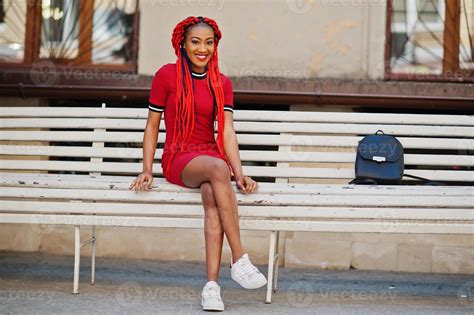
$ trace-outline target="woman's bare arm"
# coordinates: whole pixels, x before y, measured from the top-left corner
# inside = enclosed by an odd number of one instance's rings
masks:
[[[241,162],[237,139],[233,123],[233,113],[225,110],[225,119],[224,142],[224,148],[226,156],[233,170],[236,183],[238,188],[245,193],[250,193],[254,192],[257,188],[257,183],[250,178],[251,177],[244,176],[242,167]]]
[[[142,190],[146,190],[152,188],[153,176],[153,162],[156,149],[162,113],[160,113],[149,110],[148,113],[148,117],[146,125],[144,132],[143,141],[143,166],[142,171],[137,178],[133,180],[129,188],[129,189]]]
[[[155,112],[149,109],[148,117],[146,125],[144,132],[143,141],[143,172],[147,171],[152,173],[153,169],[153,162],[156,149],[161,119],[162,113]]]
[[[224,142],[224,147],[225,153],[230,164],[234,172],[235,178],[242,177],[243,173],[237,139],[234,128],[233,123],[233,113],[225,110],[225,119]]]

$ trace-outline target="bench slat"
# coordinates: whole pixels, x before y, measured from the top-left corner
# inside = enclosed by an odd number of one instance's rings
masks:
[[[354,185],[302,184],[270,183],[260,182],[258,191],[262,193],[285,194],[319,194],[332,195],[337,194],[354,195],[390,195],[403,196],[407,195],[426,196],[442,196],[446,195],[457,196],[474,196],[474,187],[456,186],[443,186],[381,185],[376,186]],[[7,173],[0,173],[0,186],[21,187],[52,188],[75,189],[102,189],[127,190],[131,182],[136,177],[128,176],[109,176],[103,175],[98,177],[86,175],[49,174]],[[163,178],[154,178],[153,191],[182,192],[190,192],[201,193],[198,189],[185,188],[170,183]],[[238,191],[234,184],[233,188],[237,193]]]
[[[375,195],[370,197],[362,195],[320,195],[316,194],[300,195],[268,194],[259,193],[246,195],[238,194],[237,198],[240,204],[251,205],[255,204],[263,206],[267,205],[304,206],[330,206],[377,207],[413,207],[450,208],[472,208],[473,196],[403,196],[403,199],[398,196]],[[35,188],[3,187],[0,193],[0,197],[5,198],[38,198],[43,200],[50,199],[84,200],[113,201],[120,202],[127,201],[178,204],[201,204],[202,200],[200,194],[184,192],[179,193],[171,192],[159,192],[161,193],[108,190],[91,190],[53,189]]]
[[[82,142],[106,142],[129,143],[142,143],[143,137],[143,133],[121,132],[111,132],[101,133],[97,132],[77,131],[2,131],[0,134],[0,141],[59,141]],[[240,145],[282,146],[322,146],[327,148],[342,147],[357,147],[358,141],[363,137],[336,136],[332,137],[326,136],[284,135],[263,135],[237,134],[238,141]],[[398,137],[399,140],[406,149],[433,149],[460,150],[465,151],[470,150],[474,150],[474,139],[432,138],[410,138]],[[165,135],[160,132],[158,142],[163,144],[165,140]]]
[[[137,174],[142,171],[142,163],[99,162],[56,161],[49,160],[0,160],[0,170],[30,170],[67,171],[90,172],[101,172],[125,174]],[[243,166],[244,173],[250,176],[260,177],[281,178],[322,178],[345,179],[349,180],[355,177],[355,172],[353,168],[314,168],[296,167],[282,168],[271,166]],[[427,178],[434,180],[459,181],[474,181],[474,175],[472,171],[426,170],[407,170],[406,173]],[[153,167],[155,175],[162,175],[161,164],[155,163]],[[405,180],[412,180],[409,177]]]
[[[315,218],[338,219],[371,219],[394,220],[458,220],[471,221],[474,225],[474,215],[472,209],[418,208],[376,208],[336,207],[315,207],[295,206],[290,209],[285,206],[252,206],[240,205],[239,210],[239,217],[271,218]],[[15,201],[5,200],[0,202],[0,212],[26,213],[51,215],[64,214],[88,214],[111,215],[128,215],[132,213],[136,216],[167,216],[171,217],[182,216],[189,216],[202,217],[204,213],[201,205],[184,205],[154,204],[118,203],[69,202],[27,201]]]
[[[284,132],[299,133],[347,134],[372,134],[381,129],[387,134],[401,135],[406,136],[438,136],[461,137],[472,137],[474,132],[474,128],[470,127],[441,126],[435,125],[428,126],[412,125],[376,124],[348,124],[326,123],[305,123],[281,122],[277,123],[271,122],[259,122],[237,121],[233,123],[235,128],[238,132],[247,132],[280,133]],[[10,119],[1,121],[1,128],[37,128],[94,129],[98,128],[111,129],[143,130],[147,122],[143,119],[113,119],[85,118],[72,120],[69,118],[19,118],[17,119]],[[160,125],[160,130],[165,130],[165,125]]]
[[[248,220],[244,219],[240,221],[240,228],[246,230],[259,230],[266,231],[270,230],[289,231],[310,231],[329,232],[398,233],[425,234],[466,234],[471,235],[473,232],[473,225],[469,223],[460,223],[446,222],[436,223],[410,222],[389,222],[385,221],[379,222],[362,222],[346,221],[342,222],[332,221],[309,221],[273,220]],[[203,219],[199,218],[166,218],[144,217],[101,216],[93,215],[56,215],[50,224],[80,225],[151,227],[190,228],[203,229]],[[9,223],[46,224],[44,216],[33,216],[30,214],[4,214],[0,213],[0,222]]]
[[[376,113],[332,112],[273,111],[237,110],[234,113],[234,120],[257,121],[280,121],[346,123],[351,122],[359,123],[404,124],[435,125],[474,126],[474,116],[462,115],[406,114]],[[4,107],[0,113],[0,117],[61,117],[108,118],[139,118],[146,119],[148,114],[148,108],[93,108],[55,107]]]
[[[107,158],[126,158],[141,159],[144,151],[140,148],[104,147],[47,146],[19,145],[0,145],[0,155],[48,156],[69,157],[86,157],[90,158],[94,157]],[[242,161],[279,162],[320,162],[343,163],[354,163],[355,159],[355,152],[351,153],[341,152],[320,152],[298,151],[287,152],[283,151],[254,151],[240,150],[240,156]],[[404,154],[404,160],[406,165],[443,165],[474,166],[474,156],[462,155],[439,155],[417,154]],[[163,149],[157,149],[155,153],[155,158],[160,159],[163,153]]]

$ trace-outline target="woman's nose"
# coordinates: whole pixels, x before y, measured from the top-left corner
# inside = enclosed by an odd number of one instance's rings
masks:
[[[206,52],[207,50],[207,48],[205,44],[203,43],[201,43],[198,48],[198,51],[201,52]]]

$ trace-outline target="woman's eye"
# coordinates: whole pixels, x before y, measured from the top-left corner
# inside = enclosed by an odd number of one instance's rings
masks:
[[[213,41],[210,41],[206,43],[209,45],[213,45]]]
[[[196,40],[194,40],[190,42],[195,45],[199,44],[200,43]]]

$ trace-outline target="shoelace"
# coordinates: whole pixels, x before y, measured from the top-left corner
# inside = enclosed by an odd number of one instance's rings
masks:
[[[205,290],[204,296],[208,298],[215,298],[221,301],[220,293],[219,292],[219,288],[217,287],[210,287]]]
[[[246,275],[249,277],[250,277],[250,273],[254,272],[259,273],[258,269],[254,266],[251,263],[248,259],[243,259],[241,265],[239,269],[238,276]]]

